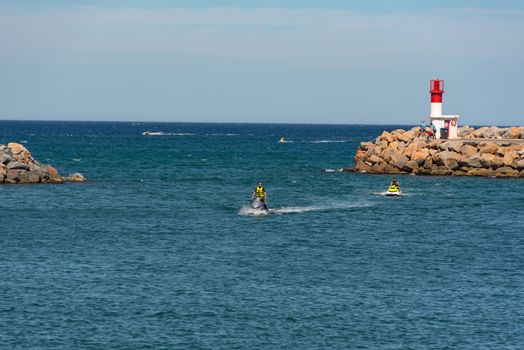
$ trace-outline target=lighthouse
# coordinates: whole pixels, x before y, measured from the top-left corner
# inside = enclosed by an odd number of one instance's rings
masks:
[[[444,90],[444,81],[437,78],[430,81],[430,93],[431,97],[430,104],[430,120],[432,125],[435,126],[436,132],[435,137],[438,139],[452,139],[457,138],[458,121],[459,115],[442,115],[442,105]]]

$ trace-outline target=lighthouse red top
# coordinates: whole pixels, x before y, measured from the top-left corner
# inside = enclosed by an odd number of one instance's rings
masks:
[[[435,79],[430,81],[430,83],[431,103],[442,103],[442,95],[444,92],[444,80]]]

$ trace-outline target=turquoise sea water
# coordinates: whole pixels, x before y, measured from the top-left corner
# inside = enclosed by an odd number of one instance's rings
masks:
[[[359,144],[395,126],[361,126],[31,122],[0,121],[0,143],[23,142],[38,161],[54,164],[63,175],[79,171],[90,180],[83,184],[0,186],[0,349],[473,349],[522,349],[524,345],[524,181],[516,179],[399,176],[405,196],[393,199],[382,196],[391,177],[337,172],[337,168],[353,166],[352,158]],[[244,208],[257,180],[264,180],[273,214],[263,217],[247,216]],[[164,132],[162,136],[142,136],[145,130]],[[278,143],[279,136],[287,136],[289,143]]]

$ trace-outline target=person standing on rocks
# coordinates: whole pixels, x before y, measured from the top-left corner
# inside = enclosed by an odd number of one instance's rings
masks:
[[[427,125],[426,126],[426,121],[424,121],[426,120],[422,121],[421,126],[421,133],[424,134],[426,133]]]
[[[431,127],[431,135],[434,140],[436,138],[436,134],[437,130],[434,124],[432,122]]]

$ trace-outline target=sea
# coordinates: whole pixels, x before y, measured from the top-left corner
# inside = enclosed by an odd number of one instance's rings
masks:
[[[0,185],[0,349],[524,349],[524,181],[520,179],[414,176],[398,176],[404,196],[394,198],[383,196],[392,177],[339,171],[354,165],[353,158],[360,142],[372,140],[383,131],[412,126],[378,125],[339,125],[0,121],[0,143],[21,142],[39,162],[53,164],[63,176],[80,171],[88,180],[84,183],[24,185]],[[249,198],[258,181],[264,182],[271,210],[267,216],[250,210]]]

